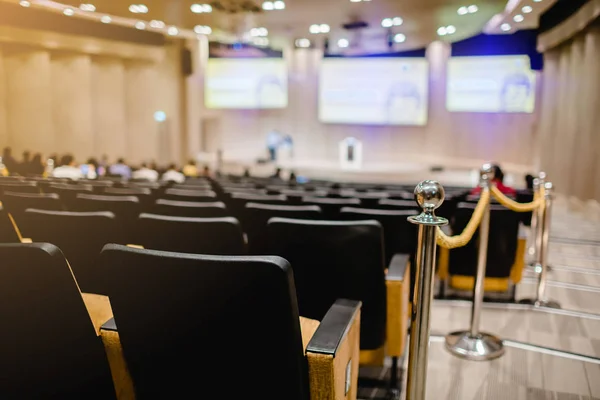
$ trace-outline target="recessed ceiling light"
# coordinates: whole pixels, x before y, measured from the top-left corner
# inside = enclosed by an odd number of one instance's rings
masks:
[[[542,2],[542,0],[532,0],[535,2]]]
[[[168,34],[172,36],[174,36],[178,34],[179,32],[178,28],[174,26],[170,26],[167,31]]]
[[[458,14],[460,15],[464,15],[468,13],[468,8],[465,6],[461,6],[457,11]]]
[[[208,26],[200,25],[196,25],[194,28],[194,32],[198,34],[209,35],[212,33],[212,28]]]
[[[345,48],[349,47],[349,41],[347,39],[343,38],[341,39],[339,39],[337,43],[339,48]]]
[[[274,3],[271,1],[264,1],[262,5],[263,10],[268,10],[266,11],[274,10]]]
[[[129,6],[129,11],[133,13],[146,13],[148,12],[148,8],[146,5],[142,4],[133,4]]]
[[[456,27],[452,25],[450,25],[446,27],[446,30],[447,34],[454,34],[456,31]]]
[[[530,13],[534,10],[533,9],[532,7],[527,5],[528,6],[523,6],[522,8],[522,12],[525,13]]]
[[[511,28],[510,24],[506,23],[502,23],[504,24],[501,24],[500,29],[505,32],[506,32],[511,30]]]
[[[111,23],[112,22],[112,18],[110,16],[106,15],[105,15],[101,17],[101,22],[107,24]]]
[[[310,40],[306,38],[299,38],[301,39],[297,39],[295,42],[296,47],[303,48],[309,48],[311,44]]]
[[[139,30],[144,30],[146,26],[146,24],[142,21],[137,21],[135,24],[135,28]]]
[[[310,26],[309,31],[310,33],[315,34],[320,33],[320,26],[318,24],[314,24]]]
[[[23,7],[30,7],[30,2],[25,0],[22,0],[18,3]]]
[[[361,0],[350,0],[350,1],[355,3],[363,1]]]
[[[92,12],[96,11],[96,7],[92,4],[80,4],[79,8],[83,11]]]
[[[400,17],[394,17],[392,20],[394,26],[399,26],[403,24],[403,19]]]
[[[330,26],[327,24],[321,24],[320,27],[320,32],[322,33],[326,33],[330,32]]]
[[[153,28],[157,29],[161,29],[165,27],[165,23],[163,21],[157,20],[153,20],[150,22],[150,26]]]
[[[285,9],[286,6],[284,1],[280,0],[278,0],[273,3],[276,10],[281,10]]]
[[[66,8],[63,10],[63,14],[67,16],[71,16],[74,15],[74,10],[71,8]]]
[[[393,26],[393,20],[390,18],[384,18],[381,23],[382,27],[388,28]]]
[[[406,38],[405,34],[399,33],[394,36],[394,42],[398,43],[402,43],[405,42]]]
[[[447,34],[447,30],[446,27],[439,27],[437,31],[437,34],[440,36],[444,36]]]
[[[475,13],[479,11],[477,10],[479,10],[477,5],[471,5],[467,7],[468,12],[471,13]]]
[[[513,19],[516,22],[521,22],[525,19],[524,18],[521,14],[518,14],[514,16]]]

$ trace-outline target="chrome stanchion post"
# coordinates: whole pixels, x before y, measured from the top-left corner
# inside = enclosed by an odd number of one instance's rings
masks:
[[[420,215],[408,218],[409,222],[419,225],[416,261],[415,289],[412,305],[407,382],[407,400],[425,400],[430,324],[430,310],[433,296],[434,273],[436,265],[436,245],[437,227],[445,225],[449,222],[444,218],[435,216],[434,211],[444,202],[444,188],[436,181],[423,181],[414,189],[415,199],[423,211]]]
[[[446,337],[446,347],[452,354],[469,360],[480,361],[490,360],[504,355],[504,347],[502,341],[497,337],[488,333],[480,332],[479,328],[481,311],[484,293],[484,283],[486,274],[487,252],[489,235],[490,215],[490,205],[488,201],[484,212],[479,230],[479,243],[477,269],[475,279],[473,291],[473,301],[471,317],[471,325],[469,330],[450,333]],[[485,164],[482,168],[480,186],[482,190],[489,189],[490,181],[492,177],[493,167],[489,164]]]
[[[530,227],[530,236],[529,245],[527,250],[527,254],[531,261],[527,266],[535,267],[539,251],[538,250],[538,234],[538,219],[539,209],[535,209],[537,210],[533,210],[532,215]],[[540,189],[540,181],[538,177],[533,180],[533,187],[534,193],[538,193]]]
[[[541,228],[540,243],[538,261],[536,265],[536,271],[538,271],[538,282],[536,292],[536,297],[533,299],[525,299],[520,301],[520,303],[533,305],[538,307],[561,308],[559,303],[546,299],[547,274],[549,269],[548,260],[549,237],[550,233],[553,195],[553,184],[547,181],[544,185],[545,193],[545,206],[541,214],[540,221]]]

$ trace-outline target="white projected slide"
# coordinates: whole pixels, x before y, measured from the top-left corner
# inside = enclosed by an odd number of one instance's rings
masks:
[[[287,77],[287,67],[285,61],[281,58],[209,58],[205,78],[205,107],[213,109],[252,109],[285,108],[288,102]]]
[[[427,121],[428,99],[428,64],[426,60],[421,58],[325,58],[322,63],[320,74],[319,95],[319,117],[321,122],[330,123],[388,125],[424,125]]]
[[[533,113],[535,105],[535,90],[536,78],[535,73],[531,70],[529,56],[497,56],[451,57],[448,65],[446,106],[448,111],[457,112],[500,112]]]

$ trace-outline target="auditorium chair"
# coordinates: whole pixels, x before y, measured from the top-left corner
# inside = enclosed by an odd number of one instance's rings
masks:
[[[389,193],[385,192],[377,192],[374,191],[370,192],[356,192],[353,197],[359,199],[361,202],[361,206],[368,208],[376,207],[381,199],[385,199],[389,197]]]
[[[249,250],[250,254],[259,255],[263,255],[268,254],[267,224],[270,219],[274,217],[281,217],[299,219],[318,220],[323,218],[321,210],[318,206],[299,206],[277,205],[254,203],[247,203],[246,206],[247,223],[244,228],[248,238]]]
[[[124,228],[112,212],[74,212],[52,211],[33,209],[26,209],[23,220],[23,229],[35,243],[42,242],[52,243],[59,247],[65,255],[70,265],[82,291],[88,293],[103,294],[101,282],[97,280],[97,261],[101,250],[106,243],[119,243],[130,244],[126,242]]]
[[[177,201],[162,199],[158,199],[155,203],[151,210],[152,214],[181,217],[202,218],[218,218],[230,216],[230,213],[223,202],[199,202]]]
[[[245,207],[247,203],[272,204],[273,205],[285,205],[288,200],[286,196],[282,195],[273,195],[245,193],[232,193],[230,198],[225,201],[228,207],[236,218],[241,222],[242,226],[245,226],[248,216],[248,211]]]
[[[380,209],[397,210],[415,210],[419,215],[418,207],[417,203],[413,200],[397,200],[386,198],[387,199],[382,199],[378,201],[376,208]]]
[[[199,218],[177,217],[148,214],[140,214],[135,226],[135,231],[133,243],[148,249],[199,254],[228,255],[242,255],[247,254],[246,245],[242,229],[238,221],[234,217],[214,218]]]
[[[97,194],[101,194],[106,188],[110,188],[114,186],[115,182],[108,180],[92,180],[84,179],[86,180],[81,180],[77,181],[78,186],[79,185],[88,185],[92,186],[93,190],[93,192]]]
[[[0,244],[0,251],[0,312],[4,325],[0,333],[0,341],[4,344],[0,361],[2,376],[0,383],[0,398],[9,400],[24,399],[71,399],[116,400],[116,394],[106,353],[72,273],[61,251],[55,245],[44,243],[29,244]]]
[[[393,364],[390,385],[392,389],[398,389],[397,363],[404,351],[409,320],[410,264],[409,255],[396,255],[389,265],[385,265],[382,224],[374,220],[360,221],[314,221],[280,218],[272,218],[267,225],[269,254],[281,256],[292,264],[300,314],[309,318],[320,319],[337,298],[346,298],[363,302],[360,337],[361,364],[382,366],[385,354],[392,357]]]
[[[2,199],[3,206],[13,217],[18,226],[26,209],[31,208],[41,209],[45,210],[64,211],[65,207],[62,203],[58,194],[52,193],[45,194],[39,193],[27,193],[5,192]],[[28,232],[21,230],[27,237]]]
[[[120,220],[122,224],[128,225],[134,222],[142,211],[142,205],[137,196],[104,195],[78,194],[76,198],[73,210],[83,212],[101,212],[106,211],[114,213],[116,217]]]
[[[116,188],[110,188],[104,189],[104,195],[115,196],[134,196],[138,198],[142,210],[149,210],[158,197],[158,193],[156,193],[149,188],[134,188],[130,187]]]
[[[162,196],[162,197],[169,200],[181,201],[204,202],[212,202],[216,201],[217,196],[215,192],[211,190],[194,190],[178,189],[168,188]]]
[[[100,258],[114,317],[105,323],[101,332],[113,370],[123,377],[116,390],[138,399],[237,399],[241,397],[255,397],[264,400],[318,400],[357,399],[358,345],[361,304],[357,301],[335,299],[319,322],[299,317],[291,265],[280,257],[254,257],[212,256],[171,253],[132,248],[110,244],[105,247]]]
[[[139,181],[129,180],[126,187],[133,188],[145,188],[150,189],[158,193],[163,193],[166,187],[159,182]]]
[[[20,233],[17,233],[17,229],[13,223],[7,211],[4,209],[2,204],[0,202],[0,243],[17,243],[21,242]]]
[[[171,186],[173,189],[196,190],[212,190],[212,186],[209,180],[201,179],[189,179],[182,183],[177,183]]]
[[[493,297],[502,298],[508,295],[509,299],[514,299],[514,286],[521,281],[525,262],[526,238],[519,238],[519,226],[521,215],[501,205],[491,205],[486,274],[484,284],[485,292]],[[479,229],[469,243],[465,246],[450,250],[441,247],[439,254],[438,278],[444,283],[443,287],[444,291],[450,290],[458,293],[468,291],[468,296],[472,292],[477,266],[479,235]],[[452,233],[458,234],[463,231],[470,219],[476,206],[474,203],[463,202],[458,204],[455,215],[450,227]]]
[[[0,195],[2,195],[6,192],[29,193],[33,194],[40,193],[40,189],[36,181],[12,181],[8,182],[0,182]]]
[[[76,199],[77,195],[82,194],[86,194],[91,195],[94,191],[94,187],[88,184],[76,184],[60,183],[58,184],[51,184],[46,191],[48,193],[55,193],[59,195],[61,200],[68,210],[75,210],[76,204]]]
[[[360,206],[361,202],[358,198],[326,198],[307,196],[302,199],[302,205],[316,205],[321,208],[323,213],[324,219],[334,220],[339,218],[340,211],[343,207],[352,206]]]

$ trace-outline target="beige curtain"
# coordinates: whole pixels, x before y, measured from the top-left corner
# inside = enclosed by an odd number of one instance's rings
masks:
[[[538,137],[539,169],[547,172],[549,178],[555,185],[557,192],[584,200],[593,199],[600,200],[600,27],[592,27],[579,33],[572,39],[544,53],[545,59],[541,117]]]

